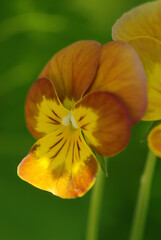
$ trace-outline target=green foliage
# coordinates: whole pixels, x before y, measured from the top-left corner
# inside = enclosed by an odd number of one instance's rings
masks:
[[[107,157],[103,157],[98,154],[94,153],[100,165],[100,166],[106,177],[108,177],[107,165],[108,159]]]
[[[139,0],[132,1],[124,0],[118,0],[114,1],[106,0],[93,1],[89,0],[63,0],[59,1],[47,0],[30,0],[26,1],[18,0],[2,0],[0,10],[0,51],[1,55],[0,62],[0,109],[1,113],[0,124],[0,137],[1,141],[0,148],[0,185],[1,193],[0,204],[1,208],[0,221],[0,239],[5,240],[50,240],[54,239],[59,240],[81,240],[85,238],[85,232],[88,208],[91,191],[82,198],[74,200],[62,200],[46,192],[37,189],[24,182],[17,177],[16,169],[21,160],[25,157],[32,145],[35,141],[26,128],[24,114],[24,104],[27,92],[31,85],[36,79],[43,67],[53,54],[69,44],[82,39],[92,39],[104,43],[111,41],[111,28],[113,23],[127,10],[139,4]],[[101,229],[99,235],[99,239],[104,240],[109,239],[116,240],[127,239],[129,232],[138,187],[146,156],[146,152],[147,148],[145,143],[140,144],[140,140],[146,131],[143,123],[139,123],[133,130],[131,141],[125,151],[110,160],[110,164],[108,167],[108,177],[105,183],[105,190],[102,204]],[[160,239],[161,233],[160,225],[161,219],[161,207],[160,203],[161,195],[160,187],[161,169],[161,162],[158,160],[154,181],[150,208],[145,239],[148,240]],[[106,173],[105,162],[99,159],[100,164]]]
[[[149,122],[149,124],[146,132],[145,135],[140,141],[141,142],[147,141],[147,138],[151,130],[155,127],[161,123],[161,120],[159,120],[157,121]]]

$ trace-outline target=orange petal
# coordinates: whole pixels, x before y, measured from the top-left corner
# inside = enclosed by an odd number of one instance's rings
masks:
[[[112,156],[117,154],[125,148],[129,140],[130,136],[130,131],[131,125],[130,118],[127,111],[124,106],[121,102],[118,97],[113,94],[106,92],[95,92],[85,96],[81,101],[76,104],[72,110],[72,113],[75,119],[77,124],[83,131],[86,139],[88,143],[94,151],[103,156]]]
[[[146,3],[134,8],[126,13],[119,19],[117,21],[114,25],[112,29],[112,35],[114,40],[122,40],[127,41],[137,37],[150,37],[155,38],[161,41],[161,32],[160,28],[161,18],[161,1],[152,1],[154,2],[150,2]]]
[[[25,113],[26,121],[28,128],[32,134],[35,138],[39,138],[58,129],[62,121],[63,117],[70,113],[69,112],[69,111],[62,106],[57,96],[54,88],[50,81],[48,79],[42,78],[43,79],[38,79],[32,86],[29,91],[26,101],[25,109]]]
[[[148,82],[148,106],[145,114],[142,119],[143,120],[149,121],[153,121],[161,119],[161,42],[157,40],[148,38],[138,38],[130,41],[129,42],[131,46],[132,46],[139,56],[142,62],[144,69],[145,70]]]
[[[68,127],[61,127],[60,129],[40,139],[33,147],[30,152],[23,160],[20,164],[18,168],[18,175],[24,180],[36,187],[50,192],[62,198],[72,198],[79,197],[83,195],[91,188],[95,181],[95,175],[98,170],[98,165],[96,160],[93,154],[90,149],[86,144],[81,134],[80,130],[73,131]]]
[[[148,136],[148,143],[149,147],[152,151],[153,153],[154,151],[154,154],[161,158],[161,124],[159,124],[159,125],[153,128]]]
[[[116,42],[111,42],[103,45],[101,55],[100,63],[96,78],[91,87],[90,92],[99,90],[104,91],[108,91],[113,93],[120,97],[121,100],[126,106],[132,119],[133,123],[137,123],[141,118],[144,114],[146,109],[147,103],[147,96],[146,77],[141,63],[138,57],[132,48],[127,43],[119,41],[114,41]]]
[[[43,70],[40,75],[40,77],[46,77],[50,79],[54,85],[60,100],[66,108],[71,109],[71,108],[75,101],[79,100],[88,88],[93,80],[95,76],[99,62],[100,54],[101,50],[101,46],[98,42],[94,41],[79,41],[67,47],[59,52],[55,55],[53,57],[48,63]]]

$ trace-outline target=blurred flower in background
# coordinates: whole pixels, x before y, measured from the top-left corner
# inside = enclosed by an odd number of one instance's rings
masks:
[[[139,56],[142,62],[147,76],[148,84],[148,105],[146,113],[142,119],[146,121],[152,121],[161,120],[161,1],[159,0],[158,1],[150,2],[146,3],[135,8],[126,13],[114,24],[112,32],[113,38],[115,40],[123,40],[128,42],[135,50]],[[152,131],[149,135],[148,140],[149,146],[156,155],[160,157],[161,155],[161,136],[160,125],[157,125]]]
[[[151,130],[148,136],[148,144],[150,148],[154,153],[157,156],[161,158],[161,124],[158,125]]]

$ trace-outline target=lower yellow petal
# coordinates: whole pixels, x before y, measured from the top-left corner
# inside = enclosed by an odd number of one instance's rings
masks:
[[[95,176],[98,169],[98,165],[96,160],[93,154],[90,149],[86,144],[83,138],[80,130],[74,130],[69,126],[65,127],[61,126],[60,129],[38,140],[29,153],[20,164],[18,168],[18,175],[24,180],[28,182],[38,188],[51,192],[56,195],[62,198],[73,198],[84,195],[87,191],[91,188],[95,181]]]
[[[154,151],[154,154],[161,158],[161,124],[159,124],[159,125],[152,129],[148,136],[148,143],[149,147],[152,151],[153,153]]]

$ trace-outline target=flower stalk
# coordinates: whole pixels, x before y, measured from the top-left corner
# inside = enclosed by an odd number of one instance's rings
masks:
[[[97,240],[98,238],[99,225],[101,206],[103,195],[103,191],[105,178],[105,174],[103,173],[102,169],[100,169],[98,174],[96,183],[93,189],[93,191],[91,197],[89,208],[88,220],[87,223],[86,240]]]
[[[150,195],[152,182],[155,168],[156,162],[156,156],[149,150],[145,167],[143,174],[141,178],[140,187],[138,195],[134,217],[131,231],[129,240],[142,240],[143,238],[144,230],[146,222],[147,213],[150,199]]]

